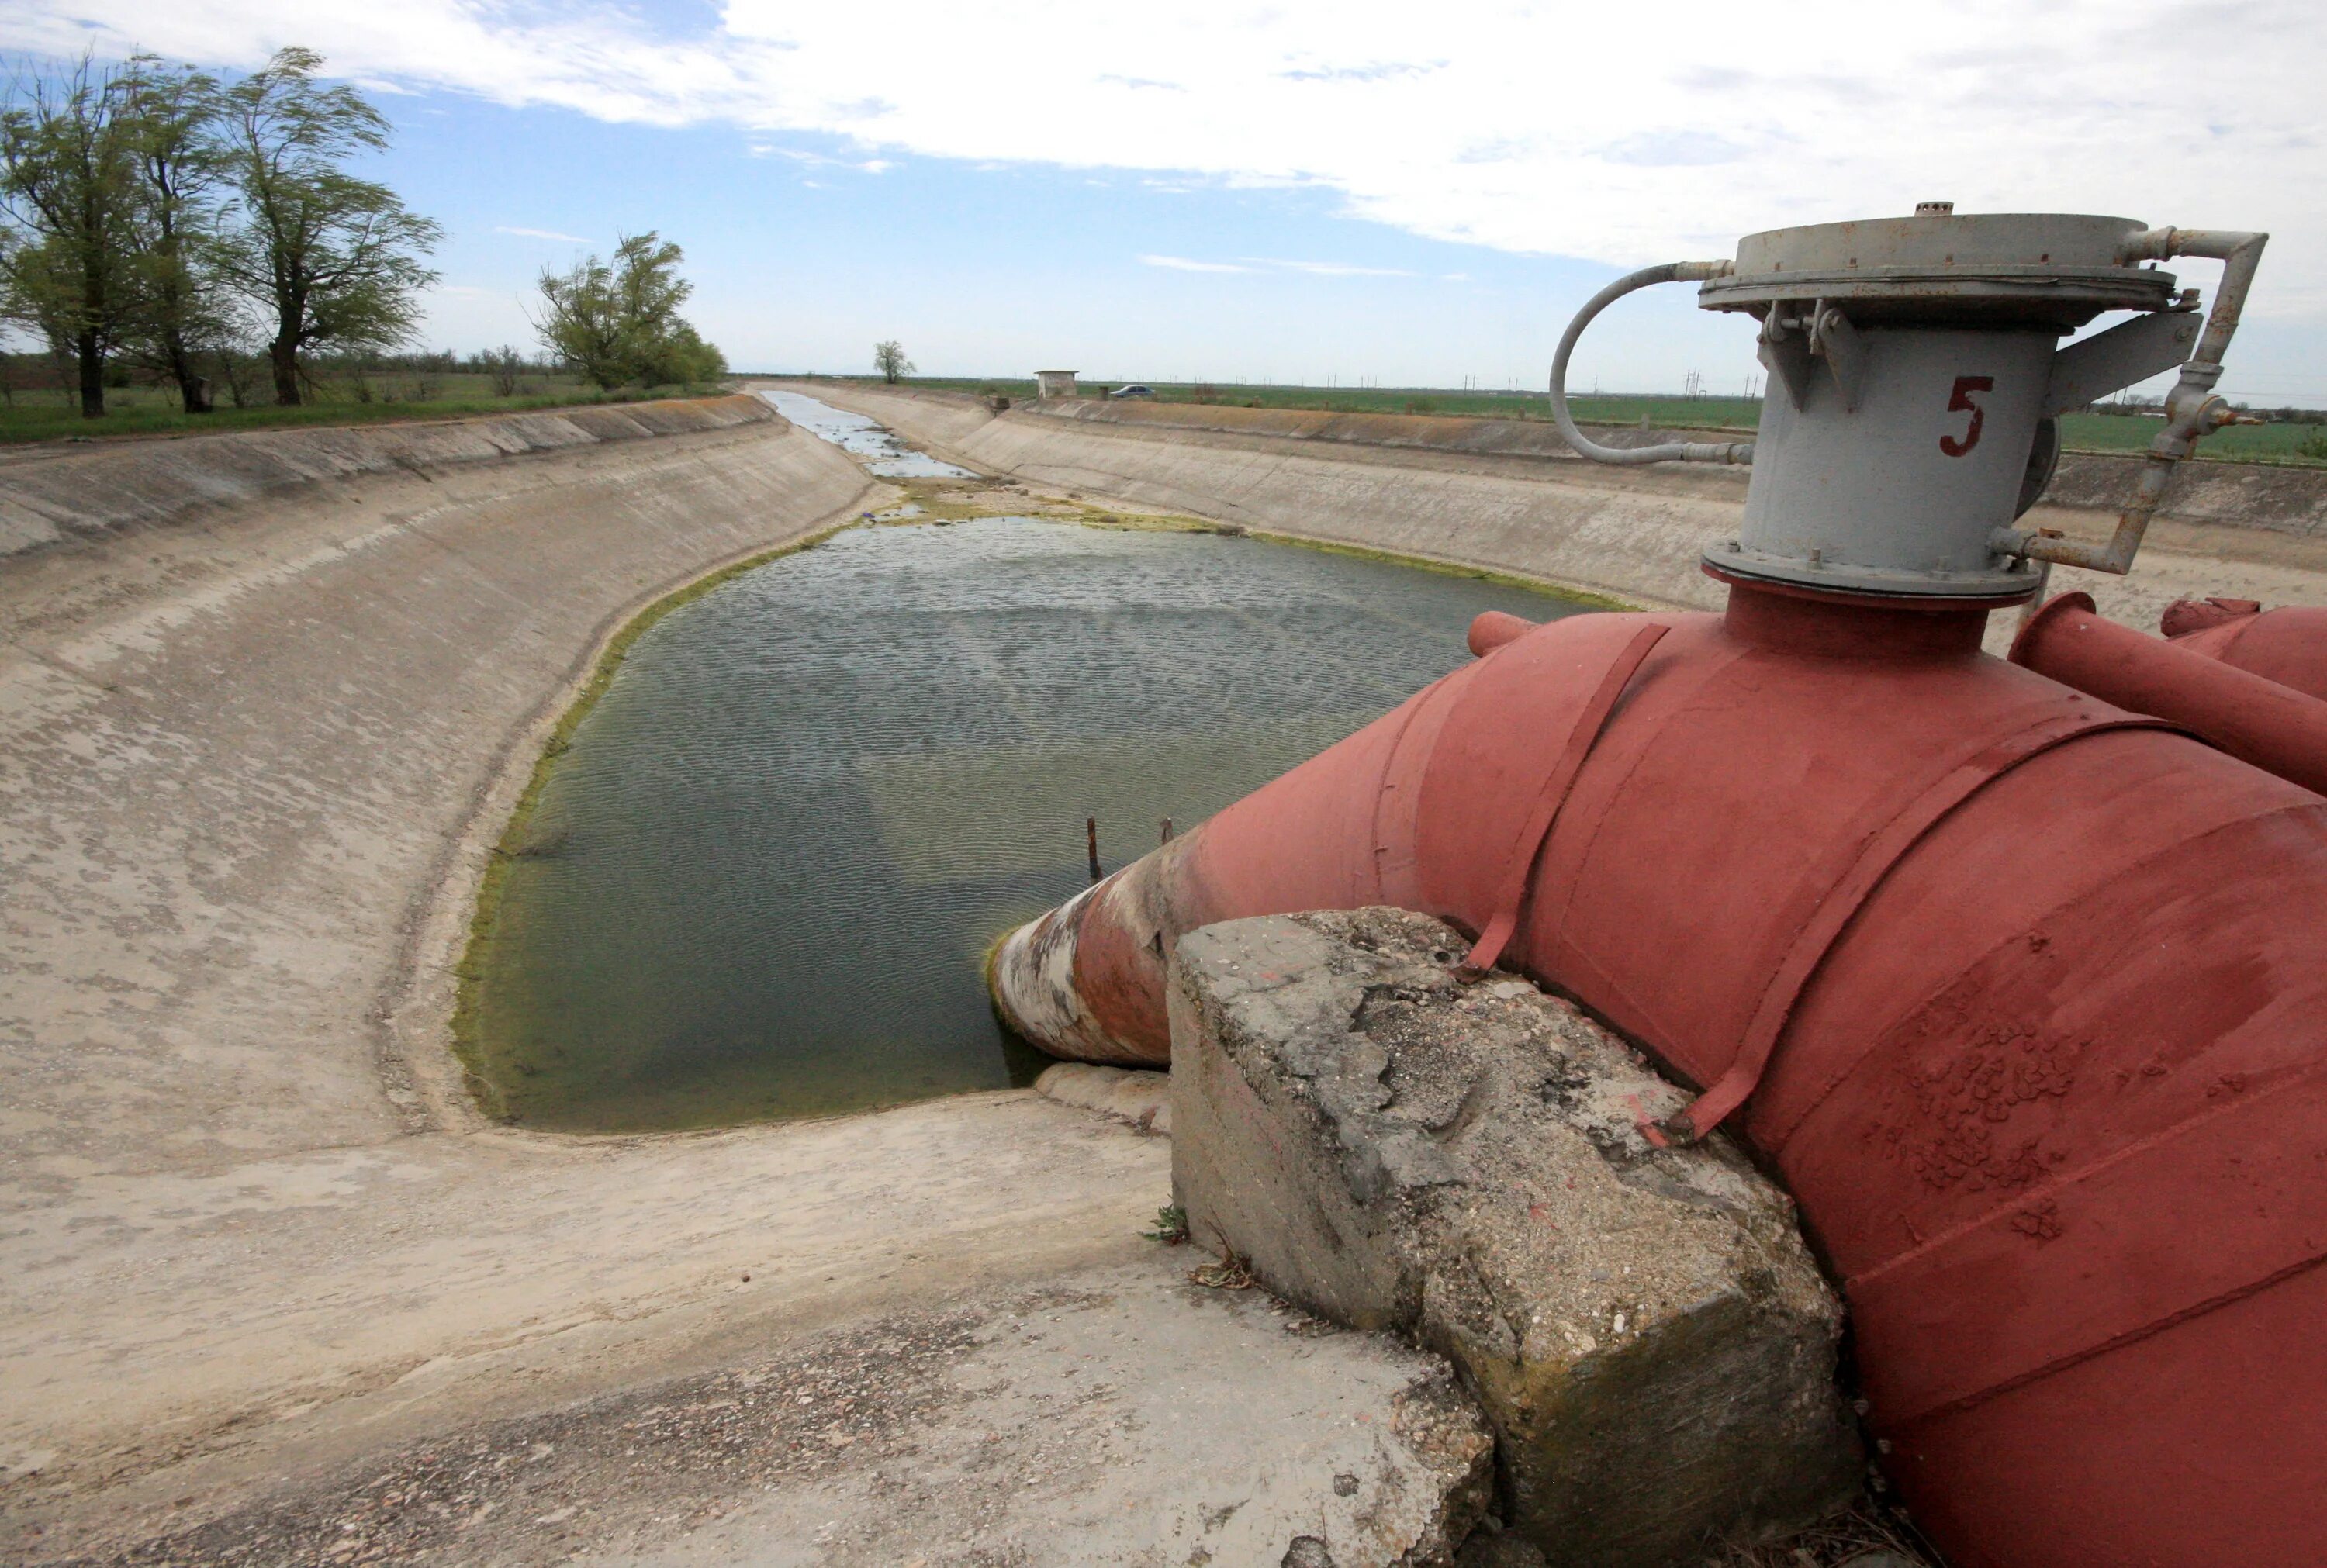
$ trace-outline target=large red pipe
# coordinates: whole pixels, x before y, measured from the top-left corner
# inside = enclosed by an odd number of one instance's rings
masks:
[[[2317,792],[2327,793],[2327,702],[2174,642],[2147,636],[2098,617],[2089,594],[2070,592],[2050,602],[2020,630],[2010,650],[2011,660],[2123,708],[2167,719],[2239,758]]]
[[[1899,1486],[1958,1568],[2183,1568],[2313,1558],[2327,1531],[2327,800],[2165,726],[1978,652],[1984,613],[1856,606],[1737,587],[1725,615],[1579,615],[1528,631],[1007,940],[995,969],[1003,1008],[1039,1044],[1098,1059],[1168,1061],[1162,985],[1165,951],[1182,932],[1224,918],[1388,902],[1510,933],[1503,961],[1567,992],[1656,1053],[1675,1075],[1743,1104],[1733,1122],[1789,1186],[1851,1307],[1863,1386]],[[1615,676],[1621,691],[1599,725],[1591,710]]]

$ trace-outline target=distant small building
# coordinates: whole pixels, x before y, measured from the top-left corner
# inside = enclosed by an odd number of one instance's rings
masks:
[[[1036,374],[1038,398],[1042,400],[1071,399],[1077,397],[1077,371],[1069,369],[1038,370]]]

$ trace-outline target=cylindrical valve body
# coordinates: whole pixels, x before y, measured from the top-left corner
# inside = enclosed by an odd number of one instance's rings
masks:
[[[1776,390],[1766,399],[1737,550],[1722,566],[1759,578],[1870,592],[1989,597],[2000,593],[1990,537],[2014,518],[2057,340],[2047,331],[1890,328],[1852,332],[1860,363],[1851,382],[1825,373],[1808,378],[1800,401]]]

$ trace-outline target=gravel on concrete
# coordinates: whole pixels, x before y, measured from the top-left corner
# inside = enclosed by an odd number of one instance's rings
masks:
[[[372,1563],[865,1564],[1254,1564],[1310,1560],[1341,1568],[1446,1563],[1485,1506],[1491,1444],[1443,1361],[1385,1338],[1332,1330],[1257,1292],[1207,1291],[1182,1277],[1183,1253],[1156,1247],[1135,1263],[859,1322],[695,1376],[656,1382],[519,1417],[449,1427],[321,1474],[294,1474],[224,1511],[192,1495],[156,1534],[53,1559],[28,1542],[17,1562],[87,1566],[232,1562],[256,1568]]]

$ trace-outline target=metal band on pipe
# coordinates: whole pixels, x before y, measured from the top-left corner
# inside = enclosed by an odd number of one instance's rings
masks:
[[[1736,1110],[1758,1087],[1798,1001],[1833,946],[1875,889],[1939,822],[2003,774],[2056,747],[2087,736],[2129,729],[2177,730],[2180,726],[2161,719],[2106,710],[2054,714],[1993,743],[1942,775],[1864,844],[1855,860],[1836,881],[1771,975],[1737,1055],[1726,1071],[1696,1099],[1656,1129],[1684,1145],[1701,1140]]]

